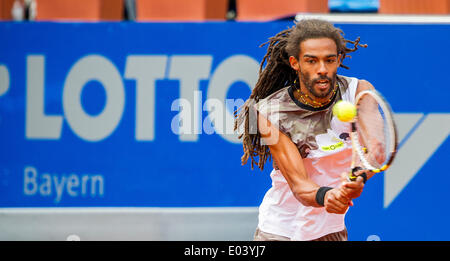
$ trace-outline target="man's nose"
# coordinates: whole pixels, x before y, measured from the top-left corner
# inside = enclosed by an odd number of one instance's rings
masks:
[[[327,75],[328,73],[327,67],[326,66],[324,62],[320,62],[319,67],[318,74],[321,75]]]

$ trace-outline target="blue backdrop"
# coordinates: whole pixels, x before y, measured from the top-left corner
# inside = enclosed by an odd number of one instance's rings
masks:
[[[258,206],[270,184],[270,163],[263,172],[239,164],[243,146],[231,135],[211,133],[212,112],[205,103],[208,98],[246,99],[256,78],[259,64],[267,49],[257,47],[276,33],[292,25],[288,22],[252,23],[23,23],[1,22],[0,27],[0,207],[91,207],[95,206],[188,207]],[[387,97],[399,118],[399,127],[402,133],[397,172],[392,180],[382,175],[375,176],[366,186],[364,193],[350,210],[346,220],[351,240],[365,240],[371,234],[385,240],[450,240],[450,228],[447,224],[450,217],[445,186],[450,180],[443,165],[449,160],[449,112],[448,55],[444,48],[450,45],[450,25],[337,24],[344,30],[346,39],[360,38],[369,48],[361,48],[345,61],[351,70],[340,69],[339,73],[368,80]],[[187,126],[189,118],[185,115],[194,115],[190,121],[194,134],[178,135],[176,126]],[[191,113],[181,115],[179,97],[192,102]]]

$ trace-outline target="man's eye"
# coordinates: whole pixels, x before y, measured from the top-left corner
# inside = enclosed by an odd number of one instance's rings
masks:
[[[315,62],[315,60],[308,60],[307,62],[311,64],[314,64]]]
[[[335,59],[332,59],[328,60],[328,63],[335,63],[336,60]]]

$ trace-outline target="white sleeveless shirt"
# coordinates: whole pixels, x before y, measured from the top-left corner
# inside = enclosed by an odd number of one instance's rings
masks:
[[[358,79],[338,75],[339,90],[335,95],[333,102],[327,108],[319,110],[312,108],[307,108],[293,97],[293,87],[285,87],[257,103],[254,107],[282,132],[291,138],[301,153],[306,171],[311,180],[320,186],[339,187],[342,173],[349,171],[351,162],[351,143],[349,138],[350,124],[342,122],[332,115],[332,106],[340,99],[354,103]],[[346,214],[334,214],[326,212],[324,207],[317,208],[302,205],[294,196],[286,180],[274,162],[274,168],[270,175],[272,180],[272,187],[267,191],[259,208],[258,227],[261,231],[287,237],[293,240],[312,240],[328,234],[344,230],[345,226],[344,218]],[[309,153],[305,154],[305,148],[309,148]]]

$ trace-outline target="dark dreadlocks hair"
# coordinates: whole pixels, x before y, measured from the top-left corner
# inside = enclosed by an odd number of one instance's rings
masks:
[[[254,169],[255,163],[262,171],[266,161],[271,155],[268,146],[262,143],[260,134],[258,130],[249,130],[255,125],[249,122],[249,111],[251,106],[275,92],[286,86],[293,84],[297,76],[296,71],[292,69],[288,57],[293,56],[299,59],[300,49],[300,43],[308,39],[321,38],[330,38],[336,43],[338,55],[341,55],[341,62],[340,67],[350,69],[341,63],[345,58],[350,56],[346,55],[357,50],[358,46],[367,47],[367,45],[359,43],[360,39],[359,37],[354,41],[344,39],[342,30],[333,26],[332,24],[326,21],[318,19],[303,19],[290,28],[282,31],[270,38],[268,42],[259,46],[262,47],[268,44],[267,52],[260,65],[258,80],[248,100],[239,109],[235,111],[235,124],[234,129],[236,132],[243,123],[243,133],[239,135],[240,140],[242,138],[244,154],[241,159],[242,166],[246,164],[250,156],[251,160],[251,168]],[[352,48],[346,47],[347,43],[353,44]],[[255,158],[259,156],[259,161]]]

